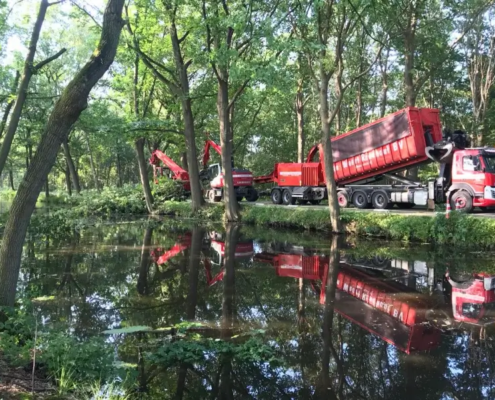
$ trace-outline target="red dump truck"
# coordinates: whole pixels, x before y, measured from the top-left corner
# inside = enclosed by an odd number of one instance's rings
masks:
[[[438,109],[409,107],[332,139],[333,167],[335,179],[338,186],[338,198],[340,207],[346,207],[352,204],[361,209],[369,208],[386,209],[395,205],[401,208],[409,208],[415,205],[434,207],[434,203],[444,203],[448,200],[461,211],[470,212],[476,207],[485,208],[495,206],[495,148],[469,148],[471,142],[464,131],[442,130]],[[277,163],[270,175],[253,178],[256,183],[276,183],[270,192],[273,204],[318,203],[327,197],[325,182],[323,146],[318,145],[312,148],[305,163]],[[438,162],[440,166],[439,176],[424,184],[406,179],[397,173],[431,161]],[[395,183],[389,184],[378,184],[385,178]],[[319,162],[314,160],[319,154]]]

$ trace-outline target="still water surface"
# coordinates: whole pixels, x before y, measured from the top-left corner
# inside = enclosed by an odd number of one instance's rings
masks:
[[[170,225],[165,222],[151,226],[143,223],[117,224],[90,229],[60,240],[27,240],[17,297],[34,299],[45,324],[65,323],[71,333],[82,341],[113,328],[145,326],[155,332],[107,336],[115,344],[115,359],[135,371],[142,398],[213,398],[300,399],[323,398],[358,399],[495,399],[494,315],[490,303],[495,303],[490,278],[495,271],[495,254],[457,253],[452,249],[363,241],[335,240],[314,234],[232,227],[226,232],[219,229]],[[193,348],[205,338],[214,343],[205,347]],[[249,347],[251,337],[257,337],[256,348]],[[228,343],[230,347],[222,347],[217,343]],[[183,358],[189,350],[194,356]],[[456,280],[453,288],[448,278]]]

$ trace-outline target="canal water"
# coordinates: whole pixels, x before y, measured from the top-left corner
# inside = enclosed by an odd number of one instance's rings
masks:
[[[56,327],[83,346],[98,337],[112,349],[112,378],[122,394],[131,394],[137,398],[235,399],[495,399],[495,316],[491,274],[495,275],[495,254],[418,245],[338,238],[310,233],[279,231],[246,227],[208,228],[164,221],[99,226],[61,238],[27,238],[17,294],[21,308],[31,306],[42,331]],[[95,360],[74,360],[65,373],[82,374],[77,363],[99,363],[98,356],[87,354]],[[96,377],[87,375],[89,385]]]

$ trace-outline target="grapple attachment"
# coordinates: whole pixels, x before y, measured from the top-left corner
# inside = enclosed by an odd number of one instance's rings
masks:
[[[432,160],[439,163],[451,163],[454,149],[464,149],[470,146],[470,140],[466,132],[461,130],[456,130],[452,132],[449,128],[443,130],[442,140],[436,143],[431,146],[427,146],[425,150],[427,156]]]

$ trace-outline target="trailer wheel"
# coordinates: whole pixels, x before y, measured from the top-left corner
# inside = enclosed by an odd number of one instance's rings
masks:
[[[370,204],[371,205],[368,201],[368,200],[367,196],[365,192],[361,190],[357,190],[354,194],[352,198],[352,202],[357,208],[361,209],[365,209],[370,208]]]
[[[337,195],[338,203],[341,208],[345,208],[349,207],[349,197],[345,191],[339,191]]]
[[[254,189],[250,189],[245,197],[245,199],[249,202],[253,202],[257,201],[259,197],[258,192]]]
[[[292,197],[291,191],[287,189],[285,189],[282,194],[282,201],[284,205],[294,205],[296,201],[296,199]]]
[[[274,189],[273,191],[272,189],[271,195],[272,203],[275,204],[281,204],[282,202],[282,194],[280,190],[278,189]]]
[[[473,210],[473,200],[470,194],[465,191],[460,190],[454,193],[451,197],[450,201],[452,210],[456,210],[456,204],[460,205],[459,206],[458,211],[465,213],[471,213]]]
[[[394,205],[391,202],[387,193],[385,190],[378,190],[373,192],[372,197],[372,202],[373,208],[378,209],[387,209],[392,207]]]

